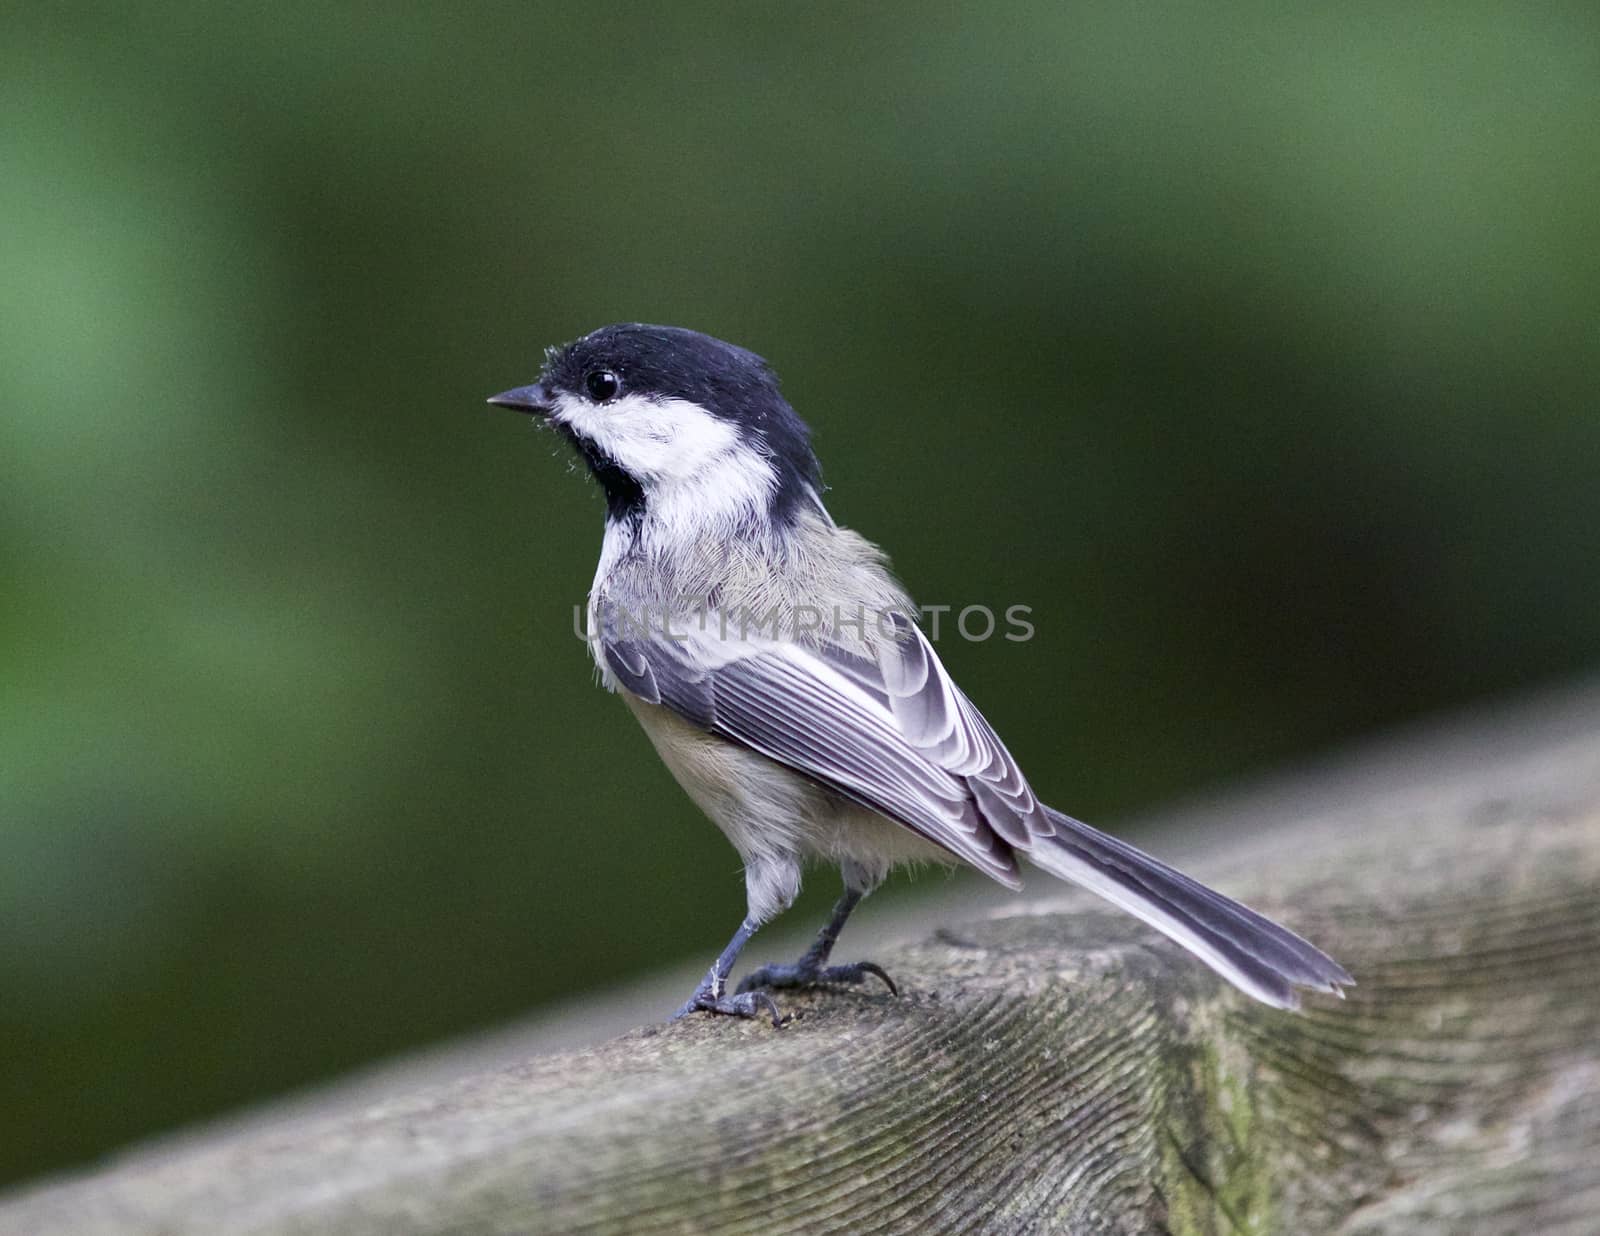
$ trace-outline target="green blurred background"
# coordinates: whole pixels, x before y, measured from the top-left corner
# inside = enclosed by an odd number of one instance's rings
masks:
[[[1599,662],[1600,18],[1592,5],[1160,10],[1030,5],[7,6],[0,48],[0,1180],[70,1163],[142,1135],[721,946],[744,904],[734,854],[673,787],[622,709],[598,691],[571,627],[597,552],[602,504],[544,435],[481,400],[535,376],[543,347],[620,318],[692,325],[764,352],[816,433],[837,518],[884,542],[921,601],[1034,607],[1031,644],[944,642],[946,659],[1054,801],[1102,822],[1201,784],[1265,768],[1395,720],[1590,670]],[[834,889],[817,878],[797,913],[817,914]]]

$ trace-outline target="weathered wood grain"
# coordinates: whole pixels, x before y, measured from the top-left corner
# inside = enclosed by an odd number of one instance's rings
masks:
[[[360,1111],[298,1117],[128,1158],[99,1172],[32,1189],[0,1205],[0,1233],[88,1236],[98,1233],[813,1233],[823,1232],[1594,1233],[1600,1223],[1600,716],[1499,764],[1491,742],[1459,777],[1432,763],[1373,797],[1359,786],[1272,845],[1220,850],[1209,874],[1333,952],[1360,982],[1347,1001],[1315,996],[1298,1017],[1253,1005],[1154,934],[1085,898],[950,927],[882,957],[906,994],[848,991],[786,997],[795,1018],[785,1029],[709,1018],[639,1030],[602,1046],[398,1094]]]

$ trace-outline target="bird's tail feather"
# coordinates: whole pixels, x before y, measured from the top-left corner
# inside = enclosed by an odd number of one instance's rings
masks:
[[[1291,931],[1121,841],[1050,808],[1045,808],[1055,835],[1036,839],[1029,855],[1034,863],[1049,873],[1084,886],[1167,935],[1249,995],[1278,1008],[1298,1008],[1298,986],[1342,994],[1341,988],[1355,982],[1339,964]]]

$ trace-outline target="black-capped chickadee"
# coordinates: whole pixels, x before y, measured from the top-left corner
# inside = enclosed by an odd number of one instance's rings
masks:
[[[899,863],[965,861],[1006,886],[1019,888],[1018,857],[1095,892],[1161,931],[1251,996],[1275,1007],[1296,1007],[1298,986],[1336,993],[1353,981],[1340,965],[1292,932],[1141,852],[1043,804],[984,717],[953,682],[911,616],[918,613],[874,544],[833,522],[822,501],[819,468],[806,427],[783,397],[767,363],[748,351],[688,329],[619,323],[548,352],[540,380],[488,400],[541,418],[574,446],[604,490],[607,509],[601,556],[589,600],[588,639],[602,682],[627,704],[684,790],[727,835],[743,859],[749,912],[680,1013],[778,1014],[764,989],[889,978],[873,963],[826,964],[849,912]],[[839,865],[845,888],[828,924],[798,963],[761,967],[728,995],[728,976],[751,934],[794,901],[807,859]]]

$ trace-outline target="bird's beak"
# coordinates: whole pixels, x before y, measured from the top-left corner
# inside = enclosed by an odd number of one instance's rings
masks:
[[[487,404],[511,409],[533,415],[546,415],[553,410],[553,401],[539,382],[530,385],[505,391],[488,399]]]

